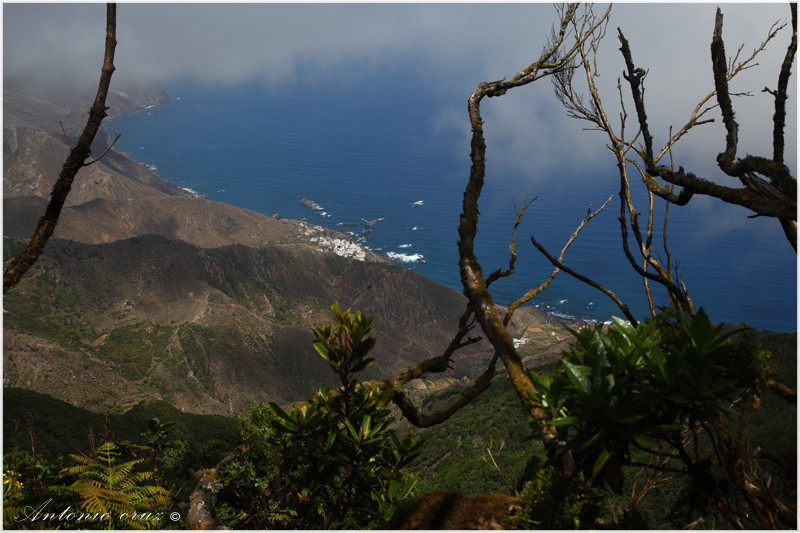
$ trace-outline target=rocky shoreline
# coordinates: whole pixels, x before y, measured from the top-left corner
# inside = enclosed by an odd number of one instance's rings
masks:
[[[303,221],[298,221],[301,233],[310,242],[316,245],[320,251],[333,253],[340,256],[349,258],[360,261],[377,262],[390,262],[386,258],[373,252],[366,247],[350,238],[349,234],[343,233]]]
[[[319,245],[321,250],[333,252],[340,256],[347,257],[362,261],[367,260],[372,261],[389,262],[397,264],[405,262],[392,256],[391,252],[384,255],[376,254],[363,244],[368,234],[372,231],[371,227],[385,218],[379,217],[370,220],[362,219],[363,228],[359,237],[352,231],[340,232],[316,225],[300,222],[305,236],[311,236],[311,242]],[[299,201],[303,206],[307,207],[323,218],[332,218],[323,206],[316,202],[307,198],[303,198]],[[360,223],[350,222],[341,222],[337,225],[352,227],[357,227]],[[330,235],[321,234],[328,231]]]

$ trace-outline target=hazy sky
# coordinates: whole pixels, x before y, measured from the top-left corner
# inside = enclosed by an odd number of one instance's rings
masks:
[[[274,88],[306,83],[360,91],[359,82],[377,77],[402,89],[440,95],[445,103],[435,121],[442,127],[461,129],[467,147],[466,97],[479,82],[513,76],[538,56],[556,16],[551,4],[152,4],[119,3],[115,86],[129,80],[164,88],[179,80],[218,84],[258,82]],[[646,83],[648,114],[656,142],[664,140],[669,125],[681,126],[698,100],[713,87],[709,51],[716,4],[616,4],[601,52],[601,89],[610,115],[619,113],[616,81],[624,68],[615,31],[619,26],[630,41],[637,64],[650,70]],[[4,74],[46,75],[61,81],[71,76],[96,83],[102,58],[105,26],[105,4],[3,4]],[[547,158],[554,165],[571,165],[582,172],[590,171],[599,156],[613,166],[600,133],[581,131],[585,124],[567,118],[552,95],[551,83],[544,81],[483,105],[493,156],[525,161],[525,155],[562,153],[563,157]],[[740,125],[740,153],[770,154],[773,98],[760,90],[776,86],[778,69],[790,37],[788,27],[773,41],[757,67],[743,73],[731,89],[752,91],[753,96],[734,101]],[[790,19],[788,4],[724,4],[726,49],[730,57],[741,43],[747,56],[763,39],[773,21]],[[724,135],[716,112],[717,125],[706,126],[681,147],[677,161],[713,178],[715,154],[724,148]],[[797,69],[795,65],[791,84],[787,159],[796,173],[796,92]]]

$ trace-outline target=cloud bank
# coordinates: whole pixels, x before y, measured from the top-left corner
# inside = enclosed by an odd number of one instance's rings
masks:
[[[118,6],[117,51],[115,85],[130,82],[166,88],[177,82],[229,85],[256,82],[272,89],[290,91],[293,84],[313,84],[338,90],[364,90],[358,85],[368,79],[397,85],[400,91],[425,91],[440,94],[446,103],[435,123],[442,128],[455,128],[467,134],[464,101],[477,83],[513,75],[537,57],[557,16],[550,4],[153,4],[123,3]],[[615,28],[620,27],[630,42],[636,63],[647,69],[646,100],[656,142],[665,140],[670,125],[677,127],[687,119],[697,101],[713,88],[709,51],[715,8],[713,4],[616,4],[599,59],[601,76],[598,80],[610,115],[616,116],[619,108],[616,82],[623,69]],[[7,78],[22,75],[64,84],[81,81],[96,83],[102,58],[105,23],[104,4],[7,4],[3,6],[4,74]],[[485,105],[487,128],[493,128],[490,147],[501,159],[523,161],[559,151],[577,153],[583,157],[559,158],[557,165],[577,165],[585,172],[588,162],[606,157],[602,135],[581,130],[585,125],[566,118],[546,81]],[[770,153],[773,97],[760,91],[766,86],[774,89],[790,32],[784,30],[759,59],[760,66],[744,72],[733,86],[734,91],[751,91],[754,95],[735,101],[743,153]],[[789,10],[786,4],[726,4],[724,33],[730,57],[741,43],[745,56],[760,44],[774,20],[788,20]],[[681,160],[701,173],[714,173],[714,155],[723,148],[724,134],[718,117],[716,124],[703,126],[703,132],[679,147]],[[796,160],[796,67],[791,85],[787,160]]]

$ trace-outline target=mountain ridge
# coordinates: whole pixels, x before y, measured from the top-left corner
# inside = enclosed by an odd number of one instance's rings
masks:
[[[333,302],[373,315],[376,361],[368,376],[386,378],[444,350],[451,339],[466,301],[463,295],[367,251],[362,261],[343,256],[325,243],[347,235],[300,221],[286,220],[195,197],[151,172],[147,167],[112,149],[98,162],[80,171],[55,233],[39,261],[4,300],[4,385],[44,392],[75,405],[116,413],[147,399],[165,399],[184,411],[205,414],[243,414],[253,400],[287,404],[305,399],[318,387],[335,385],[326,363],[314,352],[310,328],[328,319],[328,309]],[[4,229],[6,257],[29,237],[46,205],[49,193],[68,149],[64,136],[37,128],[45,118],[22,113],[8,103],[21,101],[12,97],[4,100]],[[459,353],[451,370],[415,384],[421,391],[470,378],[490,354],[488,344],[478,343]],[[545,346],[556,347],[565,340],[552,336],[543,314],[531,309],[517,315],[520,337],[528,328],[541,338],[529,355],[535,359]],[[44,105],[41,109],[68,108]]]

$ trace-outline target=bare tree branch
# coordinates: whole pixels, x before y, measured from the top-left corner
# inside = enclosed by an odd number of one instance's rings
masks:
[[[458,330],[446,349],[441,355],[423,361],[413,368],[406,371],[393,378],[374,383],[383,389],[401,389],[408,382],[414,379],[420,378],[430,372],[440,373],[449,370],[452,357],[457,350],[480,341],[482,337],[470,337],[464,340],[467,335],[474,327],[474,322],[472,318],[473,313],[470,303],[464,313],[460,318]]]
[[[113,62],[116,43],[116,4],[110,3],[107,6],[107,22],[105,48],[105,54],[99,83],[94,103],[90,110],[88,120],[76,146],[72,148],[62,168],[60,175],[53,188],[50,202],[32,237],[23,251],[10,261],[4,272],[3,289],[4,294],[18,283],[22,277],[38,259],[45,245],[54,232],[59,217],[76,175],[83,166],[91,151],[91,145],[108,108],[105,104],[112,75],[115,68]]]
[[[472,304],[479,324],[507,371],[513,388],[522,402],[528,405],[530,414],[541,425],[543,442],[549,451],[557,446],[555,429],[550,425],[544,412],[531,398],[536,391],[522,364],[511,337],[498,314],[492,297],[487,288],[480,265],[474,253],[474,240],[477,232],[478,216],[478,203],[485,177],[485,158],[486,146],[483,134],[483,122],[480,112],[480,104],[483,98],[503,95],[510,89],[573,68],[572,61],[585,42],[596,38],[595,31],[604,24],[609,12],[598,18],[593,16],[590,11],[582,18],[580,28],[576,23],[577,5],[569,5],[562,12],[561,21],[550,42],[537,61],[509,81],[502,80],[480,84],[468,99],[468,112],[472,129],[470,178],[464,192],[463,207],[459,228],[459,263],[464,293]],[[563,52],[561,47],[571,26],[575,27],[574,44]],[[566,453],[560,466],[563,474],[574,470],[571,454]]]
[[[635,326],[639,323],[632,314],[626,304],[623,303],[615,293],[601,284],[587,277],[580,274],[563,264],[562,258],[556,258],[551,255],[544,246],[537,241],[535,237],[531,236],[531,242],[554,266],[581,281],[591,286],[596,288],[611,298],[620,309],[630,323]],[[578,229],[572,236],[576,236],[578,231],[583,228],[588,221],[602,210],[611,200],[612,196],[593,214],[587,213]]]
[[[470,178],[464,193],[463,210],[459,227],[459,262],[464,293],[472,304],[481,327],[507,369],[512,385],[521,401],[531,405],[530,393],[535,393],[535,388],[527,375],[511,338],[497,312],[491,295],[487,289],[480,265],[474,253],[474,239],[477,232],[478,216],[478,202],[485,176],[485,155],[486,147],[483,135],[483,121],[480,114],[480,103],[483,98],[503,95],[510,88],[518,86],[567,67],[569,58],[565,58],[551,66],[547,63],[561,44],[578,6],[570,6],[562,20],[553,46],[541,54],[540,58],[512,80],[508,82],[501,80],[495,82],[481,83],[468,99],[468,110],[472,129]],[[533,405],[531,410],[534,417],[546,425],[546,414],[537,406]],[[545,428],[544,434],[555,436],[555,429]],[[545,73],[539,73],[543,67]]]
[[[101,155],[94,159],[86,163],[82,166],[89,166],[96,163],[102,159],[113,147],[117,141],[120,137],[120,135],[116,134],[115,138],[104,151]]]
[[[439,412],[430,414],[420,412],[405,392],[404,387],[411,380],[423,377],[429,373],[440,373],[448,370],[453,356],[457,350],[480,341],[481,337],[466,337],[474,328],[474,315],[470,302],[459,320],[459,327],[457,332],[442,355],[425,360],[408,370],[388,380],[366,382],[366,386],[376,386],[381,389],[394,391],[393,401],[399,408],[404,417],[412,424],[418,427],[429,427],[441,424],[487,389],[494,375],[497,358],[497,353],[493,356],[487,369],[481,377],[477,379],[473,386],[453,401],[451,405]]]
[[[62,121],[59,121],[65,141],[67,145],[70,149],[71,151],[72,147],[69,138],[66,132]]]
[[[515,221],[513,230],[511,243],[509,246],[510,257],[508,269],[504,271],[500,268],[490,274],[485,281],[487,287],[497,280],[503,277],[507,277],[515,273],[515,266],[517,258],[516,247],[516,242],[517,230],[527,209],[539,197],[536,197],[529,201],[527,195],[521,208],[517,208],[516,202],[514,199],[515,217]]]
[[[615,131],[604,109],[595,80],[598,75],[597,66],[598,41],[593,41],[585,46],[580,45],[574,60],[581,62],[575,67],[582,69],[588,88],[589,99],[586,104],[574,85],[574,71],[557,73],[553,78],[556,96],[567,109],[568,116],[586,120],[596,125],[598,130],[605,132],[609,141],[607,148],[615,157],[619,171],[620,183],[621,214],[619,218],[625,255],[634,269],[642,278],[651,313],[656,314],[649,281],[655,281],[665,286],[675,306],[691,312],[692,306],[683,286],[673,282],[670,263],[664,265],[652,254],[654,207],[653,193],[676,203],[687,203],[692,192],[682,191],[682,195],[674,195],[672,188],[663,186],[639,166],[636,160],[628,157],[628,153],[632,150],[642,158],[653,158],[652,138],[647,129],[647,124],[636,132],[631,141],[626,139],[627,114],[621,81],[617,79],[617,89],[621,105],[619,134]],[[650,192],[647,223],[644,234],[639,223],[639,215],[634,206],[627,166],[629,162],[638,168]],[[710,108],[704,106],[713,93],[704,98],[696,107],[689,120],[675,136],[670,131],[670,140],[653,161],[656,162],[671,149],[672,145],[693,127],[709,121],[701,118]],[[630,228],[642,258],[636,259],[631,252],[628,241],[628,212],[630,216]],[[643,80],[647,73],[639,68],[633,75],[638,80]],[[645,149],[637,148],[635,144],[640,135],[645,141]],[[643,106],[637,105],[637,112],[644,112]],[[597,283],[589,284],[599,288]],[[642,96],[635,103],[642,101]]]
[[[621,230],[623,250],[629,262],[635,271],[645,280],[652,280],[662,285],[667,290],[672,306],[690,313],[694,313],[694,307],[684,287],[674,282],[669,266],[666,268],[651,255],[651,243],[653,228],[652,222],[653,214],[651,201],[648,221],[647,240],[643,238],[638,222],[638,215],[633,205],[629,182],[625,168],[620,170],[620,190],[619,195],[621,200],[619,221]],[[639,265],[631,252],[628,242],[628,232],[626,216],[626,210],[630,215],[630,225],[633,232],[643,260],[643,266]],[[648,267],[653,267],[655,273],[649,272]],[[666,233],[666,223],[664,229]]]
[[[459,410],[468,404],[489,387],[494,376],[498,355],[496,351],[483,374],[475,381],[471,387],[464,392],[448,406],[440,411],[430,414],[420,412],[413,404],[402,389],[396,389],[393,400],[407,419],[417,427],[423,428],[440,424],[448,419]]]
[[[463,338],[474,328],[472,305],[468,304],[466,311],[459,320],[459,329],[443,354],[427,360],[389,380],[369,383],[376,385],[382,389],[392,389],[396,392],[393,400],[410,423],[418,427],[431,427],[445,421],[488,388],[494,375],[496,363],[500,353],[495,351],[487,369],[481,377],[476,380],[474,384],[447,407],[438,412],[430,414],[420,412],[403,390],[404,385],[410,380],[422,377],[430,372],[443,372],[448,369],[453,354],[459,349],[479,341],[480,337]],[[509,269],[505,271],[499,269],[491,274],[485,282],[487,286],[495,280],[514,273],[517,255],[515,251],[517,230],[526,210],[536,199],[528,200],[527,196],[520,209],[515,205],[516,216],[510,249]],[[560,269],[556,268],[540,286],[530,291],[510,305],[503,319],[503,327],[507,326],[514,311],[519,307],[543,291],[554,278]],[[594,213],[589,210],[581,223],[564,246],[559,257],[562,261],[564,255],[583,227],[608,204],[612,197],[611,197]]]
[[[774,124],[773,135],[773,160],[777,162],[783,162],[785,141],[784,140],[784,133],[786,122],[786,106],[788,83],[797,48],[797,4],[793,2],[790,5],[792,21],[792,36],[780,71],[777,91],[773,93],[764,88],[775,97],[775,112],[773,120]]]
[[[735,120],[729,85],[730,80],[740,72],[753,66],[757,56],[785,25],[773,24],[766,38],[746,60],[739,61],[741,46],[731,61],[727,62],[722,34],[722,13],[718,8],[711,46],[712,63],[716,95],[726,132],[725,150],[716,157],[721,170],[730,176],[747,179],[754,172],[766,176],[773,187],[782,193],[783,197],[765,196],[749,188],[735,188],[723,186],[697,176],[679,167],[678,172],[667,166],[657,166],[658,160],[653,153],[652,138],[648,126],[643,94],[644,70],[634,65],[628,42],[620,30],[621,51],[628,71],[622,75],[629,83],[645,145],[643,157],[645,164],[645,183],[650,191],[672,203],[684,206],[695,193],[713,196],[725,202],[743,206],[759,215],[775,217],[779,219],[787,238],[796,252],[796,181],[783,161],[786,93],[791,66],[796,52],[796,6],[792,6],[792,37],[779,76],[779,88],[774,93],[776,109],[773,119],[773,159],[749,155],[742,159],[736,159],[738,144],[738,125]],[[699,103],[687,125],[692,126],[701,123],[698,119],[710,108],[701,109],[710,95]],[[655,176],[682,188],[677,196],[667,191],[656,181]],[[665,148],[671,147],[686,131],[686,126],[670,139]],[[663,155],[664,149],[658,155]]]
[[[590,206],[582,221],[564,245],[558,257],[558,264],[553,263],[556,268],[551,273],[539,286],[530,290],[523,296],[510,305],[504,319],[504,326],[509,323],[513,311],[546,289],[558,273],[562,269],[564,256],[571,245],[578,236],[581,230],[586,226],[588,222],[603,210],[614,196],[610,196],[602,206],[593,213]]]

